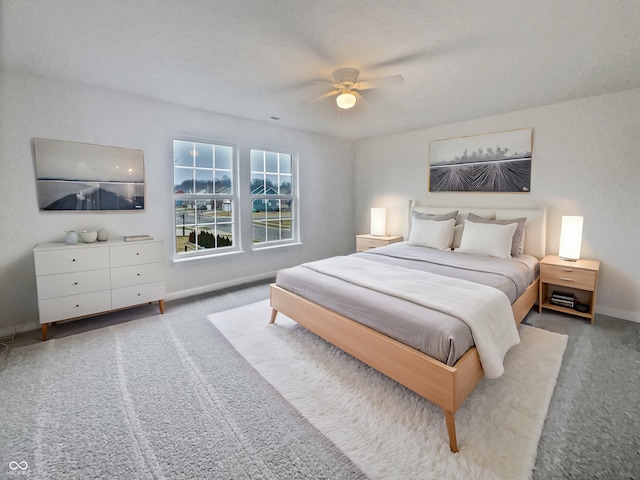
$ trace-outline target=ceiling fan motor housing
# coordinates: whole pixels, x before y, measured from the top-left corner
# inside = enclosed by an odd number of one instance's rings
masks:
[[[333,75],[336,82],[340,84],[348,83],[355,84],[357,80],[359,73],[358,69],[350,68],[341,68],[334,71]]]

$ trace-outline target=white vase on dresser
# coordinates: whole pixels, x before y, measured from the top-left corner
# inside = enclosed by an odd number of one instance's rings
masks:
[[[148,240],[136,242],[113,241],[97,243],[70,245],[63,243],[49,243],[39,245],[33,248],[38,298],[39,320],[42,327],[42,339],[46,341],[48,325],[63,320],[79,318],[151,302],[158,301],[161,313],[164,313],[165,282],[164,277],[164,251],[163,242],[158,240]]]

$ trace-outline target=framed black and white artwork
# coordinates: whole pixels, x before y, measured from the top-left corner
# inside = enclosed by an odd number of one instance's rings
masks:
[[[40,138],[34,138],[34,147],[39,210],[87,210],[91,211],[104,210],[112,211],[127,210],[143,210],[145,198],[144,156],[141,150]]]
[[[493,192],[528,193],[531,189],[532,129],[528,128],[480,135],[432,141],[429,145],[429,192]]]

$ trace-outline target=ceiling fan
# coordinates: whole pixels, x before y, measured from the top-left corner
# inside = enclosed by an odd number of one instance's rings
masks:
[[[329,83],[334,89],[326,93],[305,103],[310,103],[319,101],[336,95],[336,103],[339,108],[344,109],[348,109],[354,107],[359,99],[363,99],[359,92],[365,90],[387,86],[402,84],[404,80],[401,75],[358,81],[359,71],[354,68],[341,68],[333,72],[334,81],[324,79],[315,81]]]

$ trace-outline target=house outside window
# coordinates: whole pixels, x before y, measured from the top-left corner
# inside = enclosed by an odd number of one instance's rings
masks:
[[[250,188],[252,207],[253,242],[254,247],[258,247],[297,242],[296,189],[295,156],[291,153],[252,149],[250,153],[251,175],[251,184]]]
[[[175,253],[180,256],[192,256],[204,253],[220,252],[237,249],[235,212],[236,199],[234,182],[235,174],[235,148],[230,145],[184,140],[173,140],[174,155]]]

